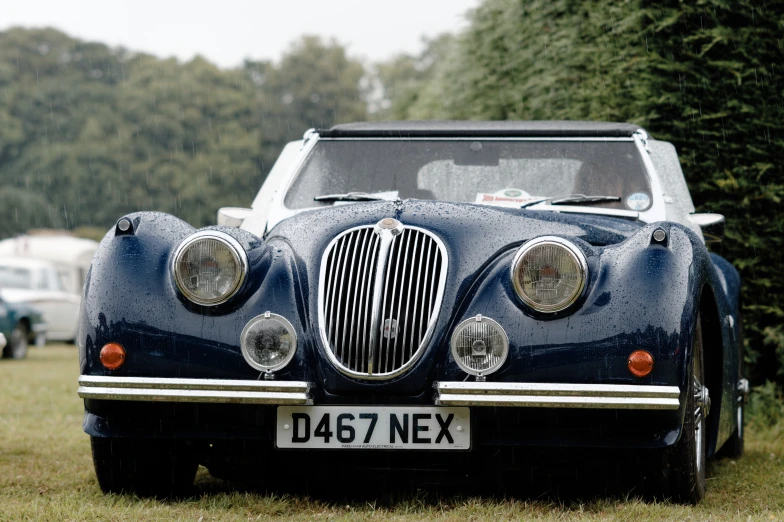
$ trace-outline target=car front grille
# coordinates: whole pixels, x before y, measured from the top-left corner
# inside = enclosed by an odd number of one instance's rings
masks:
[[[396,233],[373,226],[355,228],[340,234],[328,245],[322,260],[319,294],[319,317],[321,336],[332,362],[345,374],[366,379],[385,379],[401,374],[417,360],[428,342],[437,319],[446,278],[447,258],[443,243],[431,233],[420,228],[401,226]]]

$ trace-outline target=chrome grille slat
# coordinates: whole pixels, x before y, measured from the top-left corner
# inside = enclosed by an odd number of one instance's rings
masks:
[[[409,284],[407,294],[406,308],[407,312],[413,312],[410,306],[411,290],[411,285],[413,278],[414,265],[412,262],[411,269],[411,273],[409,277]],[[403,335],[401,336],[403,345],[403,349],[405,349],[409,323],[411,322],[407,317],[404,326]],[[416,254],[420,239],[423,234],[417,234],[413,249],[415,255]],[[417,279],[417,286],[415,289],[415,294],[417,293],[419,284]],[[410,358],[411,354],[410,350],[411,345],[409,343],[409,352],[408,357]],[[416,307],[416,298],[419,296],[415,296],[414,310]],[[412,313],[411,318],[413,319],[414,315]],[[419,278],[419,272],[416,277]]]
[[[349,244],[350,240],[348,237],[344,242],[344,247],[346,254],[342,257],[341,262],[340,275],[337,284],[336,289],[338,292],[337,313],[335,318],[336,328],[336,337],[340,330],[340,310],[343,297],[346,293],[343,289],[345,277],[345,269],[346,261],[349,257]],[[340,357],[340,350],[338,350],[336,354],[339,359]]]
[[[384,360],[385,364],[382,372],[386,372],[390,366],[394,363],[394,355],[390,364],[390,356],[392,352],[389,345],[393,343],[393,331],[396,325],[393,321],[396,315],[395,296],[400,293],[397,288],[400,277],[400,262],[402,257],[405,263],[405,255],[406,245],[409,235],[406,230],[398,237],[397,242],[400,245],[397,251],[395,266],[392,278],[392,292],[385,292],[385,295],[389,295],[390,304],[389,309],[389,313],[382,315],[382,330],[386,327],[386,321],[390,322],[389,330],[388,334],[384,336],[385,356]]]
[[[416,227],[407,227],[399,224],[399,228],[394,231],[371,226],[358,227],[340,234],[330,242],[323,256],[319,284],[319,327],[327,355],[340,371],[351,376],[367,379],[387,379],[404,372],[420,357],[432,334],[443,296],[447,265],[446,250],[440,240],[430,232]]]
[[[354,280],[354,297],[352,305],[350,334],[349,339],[349,360],[352,360],[355,354],[354,335],[355,331],[359,329],[360,321],[356,313],[358,301],[361,301],[360,293],[359,289],[361,285],[362,279],[359,275],[363,267],[365,259],[364,259],[368,244],[366,240],[367,230],[362,231],[362,251],[357,258],[357,276]]]
[[[359,372],[367,372],[367,368],[365,365],[365,355],[369,345],[367,334],[372,326],[370,323],[371,319],[370,309],[368,306],[368,302],[372,308],[373,291],[373,268],[375,265],[376,254],[379,246],[379,239],[377,235],[372,234],[371,258],[368,266],[368,270],[365,275],[367,284],[363,286],[363,306],[362,327],[363,335],[361,340],[362,344],[360,351],[360,356],[361,360],[359,368]],[[365,288],[367,291],[367,298],[364,297]]]
[[[381,320],[376,326],[378,338],[378,367],[381,374],[385,371],[382,368],[385,362],[384,352],[385,338],[383,334],[384,322],[387,315],[387,301],[389,282],[393,259],[397,249],[397,242],[393,241],[391,245],[387,261],[383,289],[381,293]]]
[[[393,365],[396,365],[398,339],[401,337],[402,329],[401,325],[408,323],[407,312],[408,314],[408,306],[403,310],[403,297],[405,293],[407,300],[410,295],[410,291],[404,292],[403,285],[408,281],[410,286],[411,277],[407,274],[408,262],[413,253],[413,247],[411,244],[411,235],[417,235],[416,231],[406,231],[405,236],[405,246],[404,248],[406,253],[403,264],[403,268],[400,273],[400,291],[398,297],[398,302],[396,318],[396,332],[393,343],[393,353],[392,355]],[[406,310],[403,314],[403,323],[400,322],[401,311]],[[404,356],[401,352],[401,358]]]
[[[343,242],[342,240],[339,244],[337,255],[333,255],[331,272],[332,276],[330,279],[330,284],[332,292],[330,296],[329,319],[330,323],[329,338],[330,340],[334,339],[333,333],[334,321],[334,312],[335,298],[337,279],[338,270],[336,270],[337,265],[341,257]]]
[[[432,242],[428,242],[428,246],[427,253],[425,257],[425,263],[426,263],[424,280],[427,281],[429,273],[430,257],[430,251],[432,246]],[[426,323],[424,319],[426,316],[427,311],[424,305],[421,309],[421,315],[419,325],[420,331],[419,336],[423,336],[422,329]],[[423,306],[427,296],[423,290]]]

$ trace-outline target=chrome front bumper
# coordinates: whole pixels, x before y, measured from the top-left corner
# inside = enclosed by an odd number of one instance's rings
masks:
[[[79,379],[78,393],[81,398],[90,399],[134,401],[217,403],[256,404],[273,405],[312,405],[312,399],[309,393],[311,383],[294,381],[234,380],[205,379],[91,376],[81,375]]]
[[[680,389],[676,386],[617,385],[537,383],[450,382],[439,382],[435,385],[437,392],[435,405],[450,406],[540,407],[657,410],[675,410],[679,408]],[[313,405],[310,393],[311,383],[291,381],[236,380],[91,376],[81,375],[79,379],[78,395],[85,399],[172,402],[260,404],[267,405]]]
[[[539,383],[455,382],[439,382],[435,384],[437,392],[436,404],[446,406],[544,407],[553,408],[633,409],[638,410],[675,410],[679,408],[680,389],[676,386],[627,385]]]

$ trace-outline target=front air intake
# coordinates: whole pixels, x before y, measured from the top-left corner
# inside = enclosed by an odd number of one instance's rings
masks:
[[[413,365],[425,348],[432,334],[441,304],[446,276],[447,258],[443,244],[436,236],[420,228],[405,226],[392,219],[385,219],[377,225],[354,228],[339,235],[330,242],[322,258],[319,292],[319,326],[328,357],[343,374],[366,379],[388,379],[404,372]]]

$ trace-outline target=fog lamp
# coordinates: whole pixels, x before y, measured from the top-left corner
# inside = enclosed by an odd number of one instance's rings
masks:
[[[492,319],[478,315],[460,323],[455,330],[451,339],[451,352],[454,359],[460,368],[471,375],[482,376],[490,374],[498,370],[507,358],[509,345],[507,335],[501,325]]]
[[[250,320],[244,328],[241,334],[241,347],[243,356],[250,366],[264,372],[273,372],[282,368],[288,364],[295,354],[297,343],[297,337],[293,327],[289,321],[282,316],[269,312],[267,312]]]

